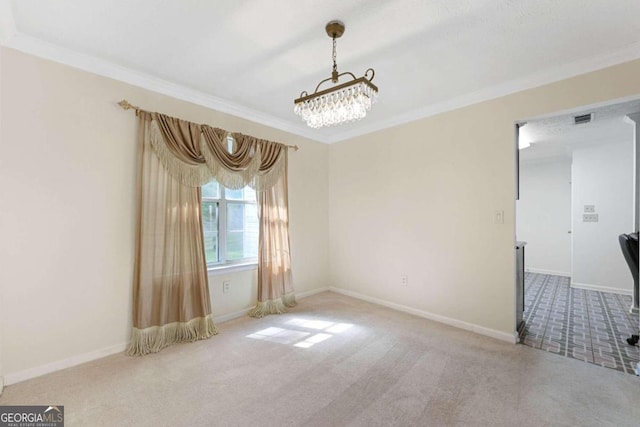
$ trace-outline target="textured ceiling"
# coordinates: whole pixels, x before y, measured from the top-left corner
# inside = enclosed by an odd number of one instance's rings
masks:
[[[4,45],[132,83],[325,142],[333,142],[436,113],[640,57],[640,0],[548,0],[526,1],[482,0],[350,0],[197,1],[141,0],[0,0],[0,39]],[[346,23],[346,32],[338,42],[338,70],[352,72],[358,76],[371,66],[377,72],[374,82],[380,89],[379,101],[365,119],[355,123],[316,130],[308,129],[293,112],[293,101],[303,90],[312,91],[320,80],[329,77],[331,69],[331,41],[324,32],[325,23],[338,18]]]
[[[571,157],[574,150],[589,146],[601,145],[634,140],[634,127],[631,121],[625,119],[627,114],[640,112],[640,99],[628,101],[604,106],[589,108],[545,118],[530,120],[520,129],[520,139],[532,144],[528,147],[520,150],[520,159],[524,161],[544,159],[554,157]],[[574,116],[589,114],[593,114],[591,122],[578,125],[574,124]]]

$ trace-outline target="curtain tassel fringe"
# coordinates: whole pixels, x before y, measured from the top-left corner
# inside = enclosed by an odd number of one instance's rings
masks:
[[[288,308],[294,307],[297,303],[296,302],[294,293],[284,295],[283,297],[277,299],[260,302],[249,312],[249,317],[260,318],[270,314],[282,314],[288,312]]]
[[[187,322],[176,322],[161,326],[156,326],[143,329],[133,328],[130,344],[125,353],[131,356],[142,356],[151,353],[155,353],[172,344],[184,342],[192,342],[209,338],[219,333],[214,323],[212,314],[205,316],[193,319]]]

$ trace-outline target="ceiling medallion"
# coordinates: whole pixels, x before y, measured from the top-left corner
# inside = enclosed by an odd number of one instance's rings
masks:
[[[332,56],[333,66],[331,77],[321,81],[317,86],[313,94],[309,95],[306,91],[302,92],[299,98],[294,100],[294,113],[302,117],[309,127],[316,128],[350,122],[364,118],[377,98],[378,87],[371,83],[375,74],[374,70],[370,68],[365,72],[363,77],[357,78],[351,72],[337,73],[336,39],[341,37],[345,30],[345,25],[340,21],[335,20],[328,23],[325,28],[328,36],[332,38],[333,44]],[[319,91],[321,85],[330,80],[335,86]],[[344,83],[338,84],[340,76],[349,76],[353,79]]]

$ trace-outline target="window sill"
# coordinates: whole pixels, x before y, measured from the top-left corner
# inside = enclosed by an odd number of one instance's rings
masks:
[[[215,266],[208,267],[208,275],[219,275],[223,274],[232,273],[258,269],[257,261],[253,261],[255,262],[250,262],[238,264],[231,264]]]

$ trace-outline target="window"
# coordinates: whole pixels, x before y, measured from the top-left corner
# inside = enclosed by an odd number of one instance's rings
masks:
[[[258,223],[256,197],[255,190],[248,187],[238,190],[228,189],[214,181],[202,186],[202,214],[205,250],[207,265],[214,266],[236,264],[256,261],[258,253]]]

